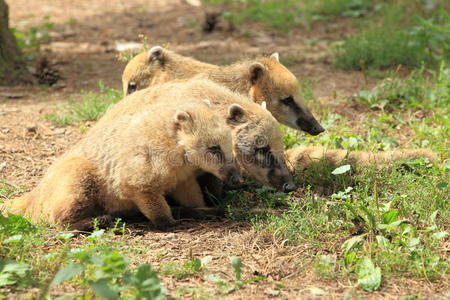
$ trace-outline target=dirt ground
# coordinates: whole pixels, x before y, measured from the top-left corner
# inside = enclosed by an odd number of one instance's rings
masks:
[[[336,95],[351,96],[367,83],[361,73],[338,70],[330,64],[329,41],[340,40],[353,30],[345,20],[336,24],[317,23],[308,31],[303,28],[296,29],[289,35],[263,32],[262,27],[242,28],[232,31],[224,23],[221,29],[209,34],[202,33],[201,24],[204,19],[205,7],[194,7],[184,1],[170,0],[83,0],[61,1],[43,0],[39,1],[19,0],[9,0],[11,25],[22,29],[42,22],[44,16],[49,15],[55,27],[50,43],[43,47],[44,53],[57,67],[64,79],[54,86],[46,89],[30,86],[0,87],[0,177],[14,184],[32,189],[54,159],[81,138],[79,127],[58,127],[42,119],[42,115],[55,109],[55,105],[78,96],[81,90],[98,90],[98,81],[102,80],[108,86],[121,90],[121,73],[126,63],[118,61],[115,46],[118,42],[139,42],[139,33],[148,36],[151,44],[170,44],[171,48],[183,54],[214,63],[224,64],[249,56],[277,51],[283,56],[297,58],[287,66],[300,78],[313,80],[317,83],[314,92],[321,98],[324,106]],[[291,246],[270,234],[255,232],[249,225],[235,223],[225,219],[213,221],[192,222],[169,233],[161,233],[143,229],[135,229],[133,244],[148,245],[148,252],[140,263],[148,262],[156,267],[161,259],[159,254],[163,251],[167,253],[163,260],[186,261],[192,254],[200,258],[211,254],[215,260],[207,267],[222,272],[224,279],[232,275],[227,258],[234,254],[243,258],[245,274],[259,274],[268,276],[268,280],[251,284],[225,297],[233,299],[262,299],[269,298],[276,282],[283,282],[282,296],[287,299],[315,299],[310,288],[320,288],[326,290],[330,299],[341,299],[344,293],[354,288],[354,283],[320,279],[311,272],[305,272],[299,264],[301,256],[313,250],[308,244]],[[433,295],[433,289],[442,290],[442,287],[415,280],[413,284],[406,282],[385,284],[381,291],[365,295],[369,298],[396,299],[400,296],[420,292],[424,295]],[[181,286],[190,287],[211,287],[203,279],[195,278],[174,281],[164,276],[163,283],[170,292]],[[342,113],[349,113],[352,107],[340,106]],[[313,36],[318,42],[311,43]],[[372,78],[367,84],[375,83]]]

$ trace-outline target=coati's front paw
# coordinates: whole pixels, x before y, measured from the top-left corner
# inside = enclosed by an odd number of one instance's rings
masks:
[[[179,222],[172,218],[162,217],[161,217],[153,220],[152,221],[152,222],[156,229],[163,231],[167,231],[169,228],[175,226]]]

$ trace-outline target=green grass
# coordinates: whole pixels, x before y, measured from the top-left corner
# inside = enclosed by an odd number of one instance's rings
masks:
[[[387,6],[374,17],[371,25],[362,29],[362,31],[347,39],[335,48],[335,65],[341,68],[363,70],[370,68],[383,68],[401,65],[411,68],[419,67],[423,62],[429,67],[434,67],[442,60],[448,61],[450,57],[450,13],[444,9],[435,9],[429,17],[418,11],[408,12],[404,4],[395,6]],[[412,13],[412,17],[408,15],[408,13]]]
[[[35,26],[31,26],[25,30],[21,30],[17,28],[10,28],[16,39],[18,45],[21,49],[27,59],[31,59],[38,56],[40,50],[40,46],[50,40],[50,33],[55,25],[51,21],[49,16],[44,16],[41,23]],[[18,24],[19,27],[23,27],[27,25],[27,21],[23,21]]]
[[[48,114],[44,116],[45,119],[50,121],[55,124],[65,126],[87,121],[93,121],[98,120],[105,111],[112,105],[122,99],[122,92],[105,86],[102,82],[99,82],[99,93],[81,91],[82,96],[81,103],[77,101],[72,100],[67,104],[60,108],[58,113]]]
[[[413,71],[404,81],[394,74],[384,80],[372,90],[362,90],[358,93],[357,100],[368,105],[371,108],[386,109],[391,110],[395,108],[429,109],[442,108],[448,108],[450,105],[450,69],[442,62],[437,71],[431,71],[431,74],[426,75],[424,67]]]
[[[205,0],[204,3],[210,5],[225,5],[226,9],[223,17],[237,27],[246,22],[258,22],[266,25],[267,28],[282,32],[290,32],[295,26],[304,25],[315,20],[319,20],[331,17],[342,16],[360,17],[368,13],[372,6],[372,1],[366,0],[288,0],[284,1],[268,0],[245,0],[241,1],[233,0]]]
[[[239,26],[245,22],[251,21],[256,22],[266,23],[268,28],[283,32],[287,32],[300,23],[304,22],[304,13],[299,7],[299,1],[295,0],[279,1],[248,0],[233,6],[232,8],[224,13],[225,18],[236,26]]]
[[[448,4],[445,0],[429,1],[405,1],[335,0],[290,0],[286,1],[262,0],[209,0],[204,2],[210,5],[220,5],[224,6],[223,18],[233,24],[235,28],[245,28],[244,23],[255,22],[264,24],[267,28],[282,32],[290,32],[294,27],[301,26],[307,29],[312,28],[311,24],[319,19],[334,22],[335,18],[341,16],[354,18],[353,27],[359,28],[359,32],[341,42],[336,43],[335,54],[335,64],[340,68],[361,70],[394,67],[401,65],[411,68],[420,67],[422,63],[431,68],[436,67],[441,60],[450,60],[450,17]]]
[[[373,1],[367,0],[310,0],[306,0],[302,2],[304,2],[307,8],[312,14],[317,15],[336,17],[337,16],[342,16],[359,17],[367,14],[373,5]]]
[[[24,190],[23,188],[15,185],[4,180],[0,178],[0,202],[1,200],[2,199],[9,198],[13,197]]]
[[[148,264],[136,265],[116,250],[123,247],[129,237],[122,229],[115,227],[108,231],[97,230],[73,244],[73,233],[58,233],[41,224],[32,224],[21,216],[16,215],[0,216],[0,239],[1,243],[0,252],[0,293],[5,294],[22,294],[32,298],[46,298],[54,289],[63,286],[77,286],[81,290],[72,296],[87,298],[96,297],[111,299],[117,299],[121,297],[141,299],[159,299],[163,297],[164,293],[157,274]],[[28,292],[31,287],[37,287],[37,291]],[[121,231],[121,236],[116,237],[116,231]]]

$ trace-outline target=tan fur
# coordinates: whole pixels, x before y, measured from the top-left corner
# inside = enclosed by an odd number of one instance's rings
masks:
[[[249,175],[254,177],[263,183],[282,190],[285,183],[292,183],[292,178],[285,163],[282,134],[276,121],[269,112],[259,105],[249,101],[247,97],[232,92],[228,89],[211,81],[203,79],[193,79],[186,81],[173,81],[165,84],[155,85],[150,88],[135,92],[116,104],[99,120],[97,125],[101,126],[123,115],[132,115],[141,111],[152,110],[154,106],[164,104],[170,99],[170,103],[175,106],[188,102],[198,102],[202,99],[209,99],[215,111],[225,119],[228,119],[228,106],[233,103],[241,105],[246,113],[242,120],[236,122],[227,120],[232,130],[233,141],[235,154],[239,162]],[[255,149],[258,143],[260,148],[268,145],[277,163],[277,167],[271,172],[269,168],[258,165]]]
[[[34,190],[20,198],[10,201],[9,205],[10,211],[27,215],[34,221],[44,220],[50,223],[71,224],[74,229],[85,229],[93,217],[102,217],[108,215],[132,215],[140,211],[159,229],[175,223],[169,207],[163,195],[174,191],[178,185],[186,185],[185,181],[191,180],[199,170],[209,172],[224,180],[237,171],[232,154],[231,132],[225,122],[204,104],[187,104],[176,108],[163,106],[131,116],[124,116],[110,122],[105,126],[96,126],[72,149],[49,168],[41,182]],[[204,206],[203,199],[190,199],[182,196],[174,198],[184,205],[193,207]],[[208,152],[208,147],[219,145],[223,152],[223,160]]]
[[[374,153],[362,151],[350,151],[342,149],[328,149],[319,146],[315,147],[297,147],[286,150],[286,156],[291,168],[297,170],[303,170],[313,163],[318,162],[323,160],[333,166],[338,166],[347,163],[355,167],[373,165],[384,165],[398,161],[419,158],[428,158],[432,162],[437,161],[437,155],[431,151],[426,149],[408,149]]]
[[[200,62],[196,60],[183,56],[169,50],[163,50],[162,58],[149,62],[143,58],[150,56],[147,52],[142,53],[131,60],[126,67],[123,76],[123,87],[126,94],[129,82],[135,82],[137,90],[156,84],[178,79],[186,79],[194,77],[208,79],[226,87],[237,93],[248,96],[257,103],[267,102],[267,108],[279,122],[295,129],[302,130],[314,135],[318,134],[324,130],[304,104],[300,96],[299,84],[295,76],[284,66],[278,60],[276,56],[256,58],[242,61],[226,66],[217,66]],[[292,97],[294,105],[286,105],[280,100]]]
[[[163,63],[159,60],[152,60],[149,56],[149,51],[142,52],[129,61],[124,70],[122,76],[122,82],[124,93],[124,95],[127,95],[128,84],[132,82],[136,84],[136,89],[139,90],[144,89],[152,85],[169,81],[175,79],[187,79],[204,70],[216,68],[216,66],[198,61],[194,59],[180,55],[169,50],[164,50]],[[190,66],[190,68],[186,68],[186,66]]]

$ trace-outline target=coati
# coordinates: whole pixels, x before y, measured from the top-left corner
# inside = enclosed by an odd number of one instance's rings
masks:
[[[211,109],[204,102],[181,105],[174,107],[162,106],[134,114],[121,116],[103,126],[96,126],[76,145],[51,166],[38,186],[29,193],[8,202],[6,207],[10,212],[26,214],[34,221],[44,220],[56,224],[69,224],[72,229],[85,230],[92,226],[92,217],[106,222],[113,216],[122,216],[133,215],[141,211],[156,228],[163,229],[176,223],[164,196],[173,192],[173,198],[182,205],[192,207],[204,206],[203,198],[192,198],[192,194],[198,194],[185,182],[191,180],[199,170],[213,174],[222,180],[240,181],[240,174],[233,156],[231,132],[224,119]],[[228,119],[233,120],[246,114],[239,104],[229,104],[226,109]],[[175,193],[177,186],[183,186],[184,194]]]
[[[138,55],[131,60],[124,69],[122,80],[124,94],[130,94],[136,91],[156,84],[170,81],[176,79],[188,79],[193,77],[209,79],[236,92],[250,97],[255,103],[267,102],[267,108],[280,123],[295,129],[304,131],[312,135],[318,135],[325,130],[316,119],[300,98],[299,84],[295,76],[284,66],[279,61],[279,54],[275,53],[268,57],[259,57],[238,62],[225,66],[218,66],[201,62],[188,57],[183,56],[159,46],[155,46],[149,50]]]
[[[223,119],[227,119],[227,107],[233,103],[237,103],[243,108],[245,113],[233,122],[226,120],[232,131],[234,152],[239,163],[249,175],[255,178],[262,183],[273,187],[281,191],[290,192],[296,189],[293,179],[286,165],[281,131],[277,122],[269,112],[259,105],[250,101],[244,96],[233,92],[228,89],[209,80],[201,79],[173,81],[163,84],[159,84],[143,90],[138,91],[126,97],[110,108],[94,127],[103,126],[109,122],[124,115],[132,115],[142,111],[151,110],[157,105],[165,105],[169,103],[175,106],[201,101],[201,99],[209,99],[213,108]]]

